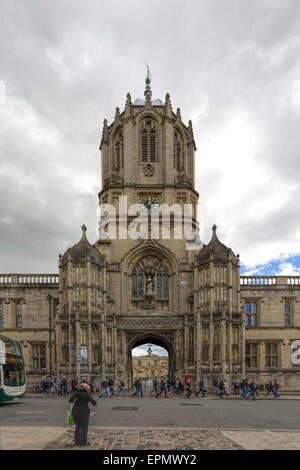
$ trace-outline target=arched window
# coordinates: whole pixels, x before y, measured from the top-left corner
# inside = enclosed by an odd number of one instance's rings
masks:
[[[123,130],[119,129],[115,136],[114,142],[113,155],[113,170],[118,173],[123,166]]]
[[[157,138],[156,125],[155,121],[149,118],[147,118],[142,121],[141,128],[141,135],[140,139],[141,139],[140,145],[141,153],[141,162],[157,162]]]
[[[182,138],[180,134],[177,130],[175,130],[174,135],[174,168],[179,172],[183,171],[184,169],[184,161],[183,146],[183,142]]]
[[[131,279],[131,287],[132,299],[144,299],[146,294],[153,296],[158,300],[167,299],[169,298],[169,276],[165,265],[155,258],[150,264],[148,259],[136,264],[132,272]]]

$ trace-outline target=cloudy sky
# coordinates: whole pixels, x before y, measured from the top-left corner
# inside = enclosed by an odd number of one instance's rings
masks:
[[[98,215],[97,194],[100,188],[100,154],[98,150],[104,117],[112,121],[116,106],[123,108],[128,90],[134,98],[143,96],[146,60],[151,67],[153,98],[164,98],[167,91],[171,94],[173,109],[180,107],[184,121],[192,119],[197,147],[196,166],[201,238],[206,242],[210,240],[212,224],[217,223],[219,238],[241,256],[244,272],[253,274],[300,273],[300,234],[299,211],[300,189],[300,1],[293,0],[191,0],[187,3],[175,0],[100,1],[54,0],[0,0],[0,272],[12,273],[57,272],[57,255],[80,239],[80,225],[87,224],[90,242],[96,241]]]

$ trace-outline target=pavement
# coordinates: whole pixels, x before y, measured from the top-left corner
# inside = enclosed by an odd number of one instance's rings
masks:
[[[299,401],[290,397],[286,399],[269,398],[256,400],[203,398],[175,398],[169,399],[114,397],[97,399],[97,407],[91,407],[89,434],[90,449],[115,450],[119,449],[174,450],[229,449],[300,450],[300,434]],[[67,397],[26,397],[19,402],[0,405],[0,450],[21,450],[54,449],[61,450],[78,448],[73,446],[74,426],[66,425],[66,415],[69,405]]]

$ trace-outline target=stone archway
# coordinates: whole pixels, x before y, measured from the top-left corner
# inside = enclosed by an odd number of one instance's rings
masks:
[[[168,375],[171,379],[175,378],[176,368],[176,356],[174,348],[173,341],[168,338],[166,334],[159,334],[151,332],[140,334],[135,335],[128,343],[128,368],[127,366],[128,374],[128,381],[129,387],[133,387],[132,374],[132,358],[131,351],[135,348],[144,344],[149,343],[159,346],[167,350],[169,358],[168,368],[169,370]]]

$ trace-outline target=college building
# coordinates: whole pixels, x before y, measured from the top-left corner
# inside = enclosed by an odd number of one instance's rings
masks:
[[[163,218],[158,214],[159,235],[152,238],[150,229],[147,237],[110,237],[90,243],[87,236],[87,227],[83,224],[80,240],[58,257],[58,273],[46,274],[0,274],[0,332],[19,339],[23,346],[28,382],[34,384],[44,374],[92,376],[99,380],[105,375],[118,379],[122,377],[128,388],[133,382],[133,361],[131,352],[135,347],[148,343],[164,347],[168,353],[168,375],[172,378],[191,376],[193,380],[204,378],[209,386],[214,377],[225,378],[230,382],[232,377],[253,377],[259,383],[264,384],[275,377],[285,390],[300,390],[299,365],[293,363],[293,342],[300,339],[300,276],[240,276],[240,256],[220,241],[216,225],[212,229],[211,239],[204,245],[187,237],[184,230],[181,238],[173,236],[177,225],[175,214],[170,214],[170,239],[162,236]],[[144,98],[133,100],[128,92],[123,112],[116,108],[114,120],[109,125],[105,118],[100,146],[102,170],[102,183],[98,198],[99,205],[110,204],[115,208],[117,231],[129,227],[134,221],[134,216],[129,214],[125,221],[120,212],[120,202],[126,195],[128,206],[142,203],[150,217],[152,206],[164,204],[181,208],[183,213],[185,205],[191,206],[190,225],[197,232],[197,205],[199,195],[195,186],[195,157],[196,147],[191,120],[187,125],[182,121],[180,109],[173,111],[169,94],[163,100],[152,98],[150,77],[148,72]]]

